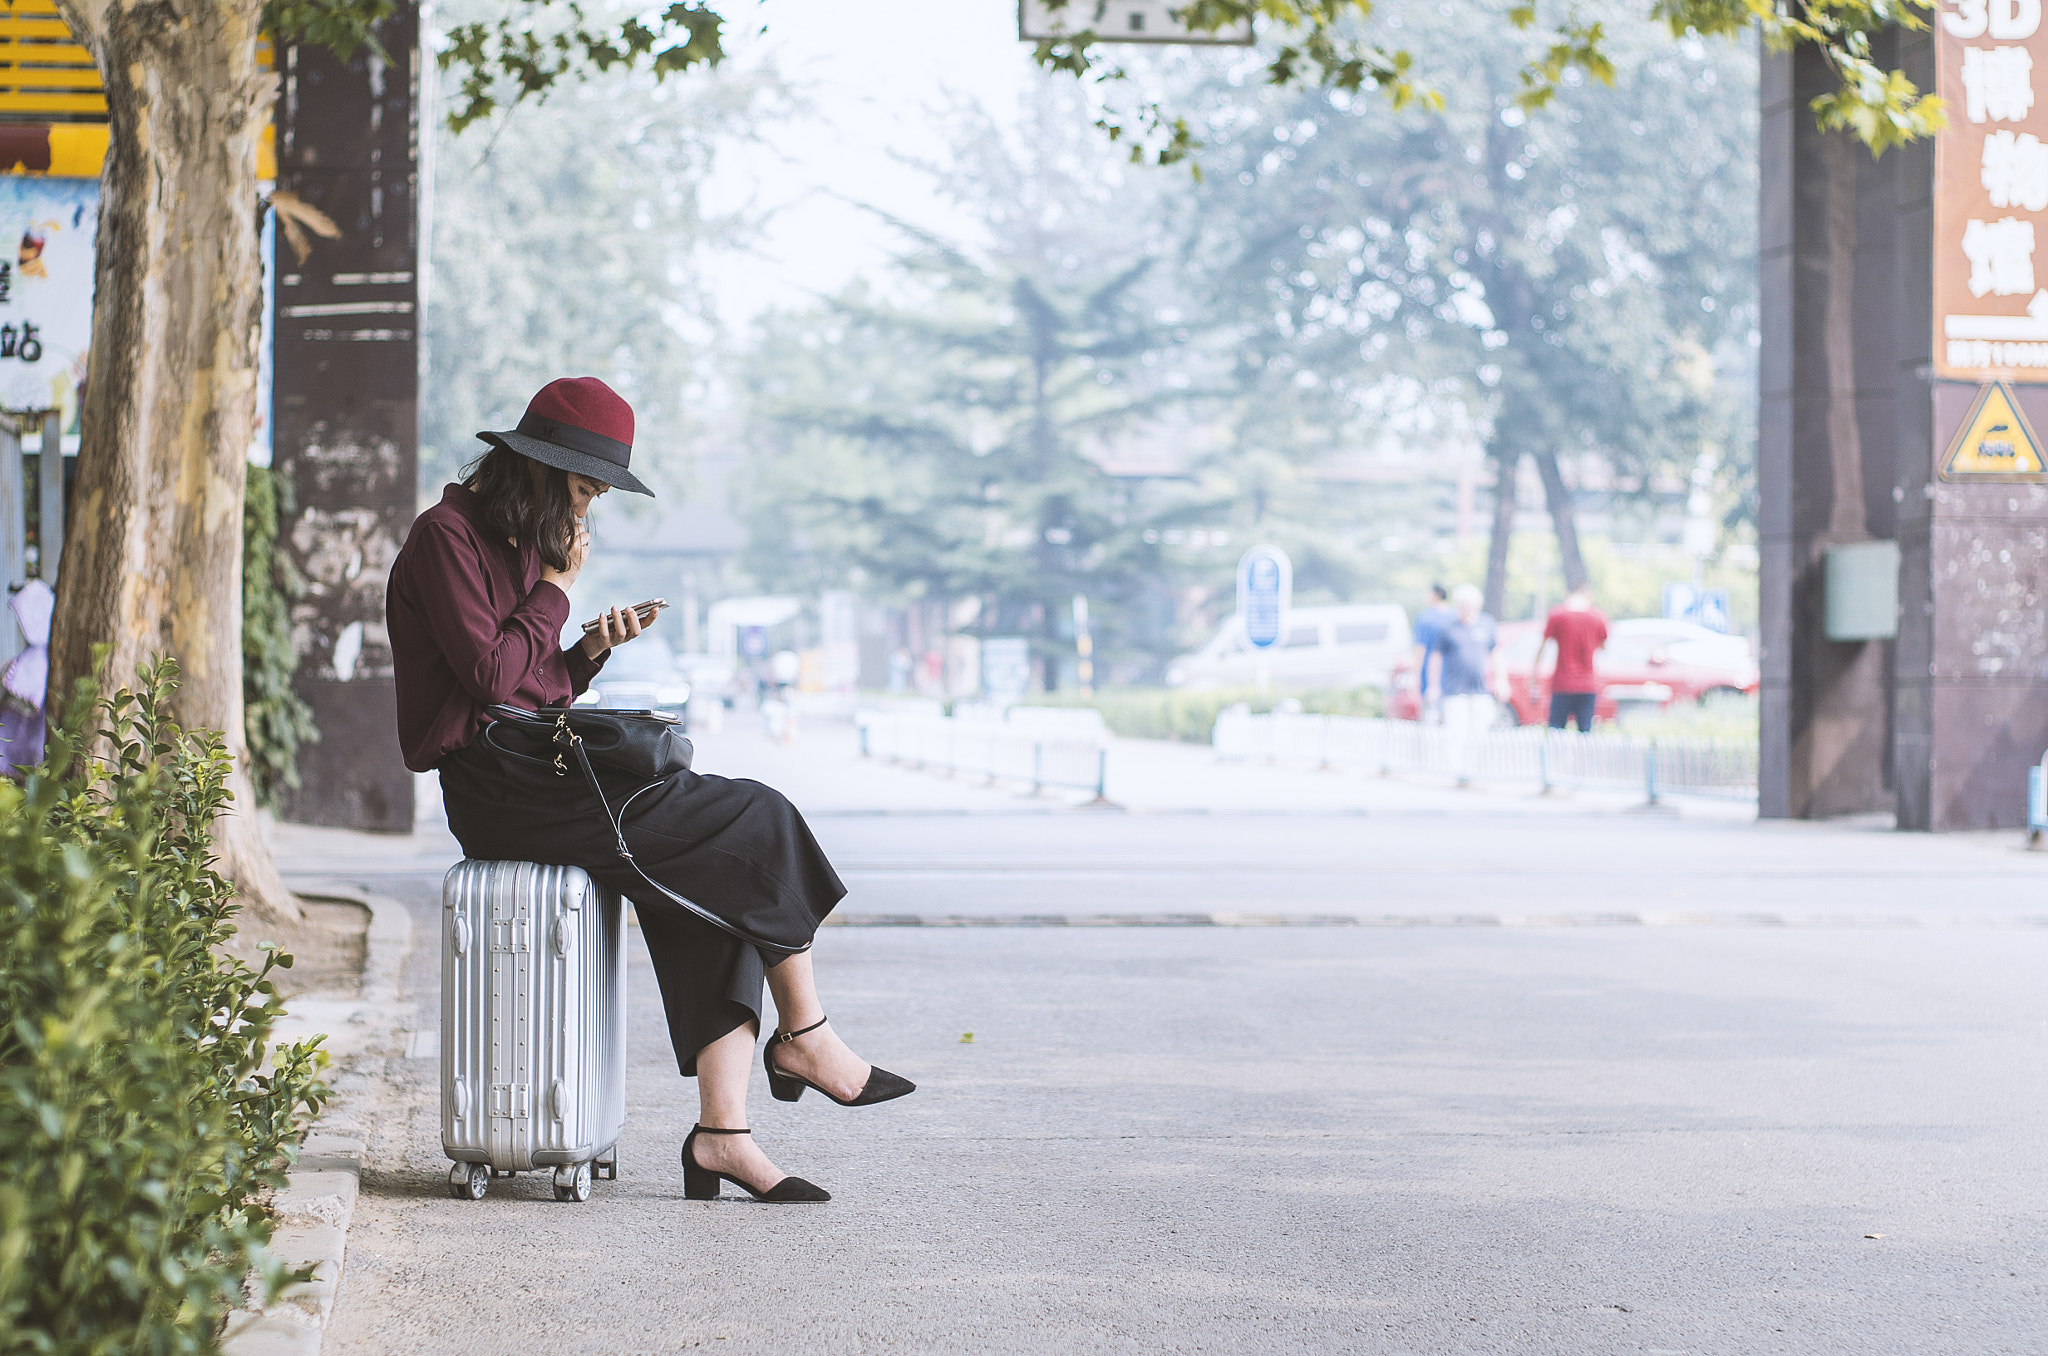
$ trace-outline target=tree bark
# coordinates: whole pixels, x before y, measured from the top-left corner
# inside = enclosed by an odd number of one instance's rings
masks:
[[[1577,590],[1589,583],[1589,576],[1584,564],[1576,530],[1575,515],[1570,492],[1564,481],[1555,451],[1545,450],[1534,455],[1544,485],[1546,505],[1551,516],[1559,547],[1561,565],[1568,590]]]
[[[256,62],[260,0],[58,0],[60,12],[96,60],[108,100],[111,140],[102,178],[92,348],[73,507],[52,638],[53,691],[92,671],[93,646],[111,647],[102,680],[123,684],[152,656],[173,656],[183,672],[176,714],[183,725],[218,730],[235,757],[234,806],[214,825],[215,850],[257,921],[298,915],[259,834],[245,744],[241,663],[241,518],[247,454],[254,428],[261,304],[256,155],[276,83]]]
[[[1505,449],[1495,449],[1493,456],[1496,472],[1493,512],[1483,606],[1488,613],[1498,618],[1504,606],[1507,569],[1516,505],[1517,475],[1520,453]]]

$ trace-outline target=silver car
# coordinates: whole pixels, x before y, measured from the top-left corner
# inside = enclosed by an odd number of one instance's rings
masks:
[[[646,634],[631,642],[614,649],[579,704],[627,710],[658,710],[680,715],[687,729],[691,688],[666,640],[657,635]]]

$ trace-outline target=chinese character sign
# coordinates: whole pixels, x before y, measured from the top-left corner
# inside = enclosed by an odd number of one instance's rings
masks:
[[[1942,0],[1937,27],[1938,92],[1947,104],[1950,125],[1937,136],[1934,225],[1934,339],[1937,376],[1963,380],[2048,382],[2048,266],[2036,277],[2036,247],[2048,248],[2048,104],[2036,103],[2035,76],[2048,79],[2048,38],[2041,33],[2042,0]]]
[[[1186,0],[1068,0],[1062,5],[1043,0],[1019,0],[1019,35],[1026,41],[1056,40],[1087,31],[1103,42],[1249,45],[1253,40],[1252,22],[1248,19],[1213,33],[1190,30],[1182,21],[1179,13]]]
[[[16,411],[61,410],[67,431],[75,430],[80,387],[85,379],[91,326],[99,188],[96,180],[0,176],[0,408]]]

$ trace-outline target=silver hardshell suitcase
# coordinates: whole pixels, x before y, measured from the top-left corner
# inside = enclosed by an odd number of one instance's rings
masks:
[[[442,961],[442,1110],[444,1151],[455,1162],[448,1181],[457,1198],[481,1199],[492,1176],[553,1167],[556,1199],[587,1201],[593,1174],[616,1176],[616,1145],[624,1115],[625,972],[622,901],[616,893],[602,889],[580,868],[513,861],[463,860],[445,877]]]

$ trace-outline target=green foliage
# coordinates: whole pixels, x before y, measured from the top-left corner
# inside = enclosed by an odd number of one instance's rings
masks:
[[[311,708],[292,687],[296,658],[292,637],[291,602],[305,592],[305,583],[287,553],[276,549],[281,512],[288,516],[290,507],[280,501],[291,492],[267,467],[248,467],[243,512],[243,603],[242,652],[245,736],[255,791],[261,804],[274,805],[283,791],[300,786],[297,762],[300,746],[320,739]]]
[[[1099,689],[1090,695],[1071,690],[1032,696],[1024,705],[1093,708],[1101,711],[1106,727],[1117,736],[1207,744],[1220,711],[1243,703],[1260,713],[1271,711],[1279,701],[1298,701],[1306,713],[1376,717],[1384,714],[1384,695],[1378,688],[1338,689],[1260,696],[1253,687],[1199,690],[1132,687]]]
[[[1921,93],[1903,71],[1882,68],[1871,59],[1871,38],[1888,29],[1924,30],[1937,7],[1932,0],[1797,0],[1783,4],[1767,0],[1659,0],[1651,12],[1668,23],[1673,33],[1736,34],[1755,22],[1774,51],[1804,45],[1818,49],[1836,74],[1839,86],[1809,103],[1821,128],[1850,131],[1879,155],[1888,148],[1931,135],[1947,124],[1944,100]]]
[[[1922,94],[1902,71],[1884,69],[1871,61],[1871,37],[1889,27],[1924,28],[1931,0],[1655,0],[1645,16],[1664,22],[1672,36],[1734,36],[1757,24],[1773,47],[1810,46],[1818,50],[1836,73],[1839,86],[1811,103],[1820,126],[1851,131],[1876,152],[1931,134],[1946,123],[1941,99]],[[1414,52],[1377,41],[1366,31],[1378,8],[1373,0],[1191,0],[1181,11],[1190,28],[1212,33],[1257,20],[1272,53],[1264,70],[1269,85],[1353,93],[1368,88],[1381,91],[1394,109],[1446,107],[1437,85],[1470,95],[1466,85],[1418,76]],[[1615,52],[1603,24],[1585,20],[1581,4],[1564,4],[1547,41],[1523,58],[1516,76],[1518,106],[1541,109],[1573,81],[1588,78],[1610,85],[1629,61]],[[1099,124],[1113,139],[1132,137],[1140,143],[1132,158],[1168,163],[1186,159],[1203,145],[1196,131],[1157,102],[1142,102],[1130,116],[1107,115]],[[1127,69],[1101,56],[1092,29],[1069,40],[1040,42],[1036,56],[1043,66],[1106,86],[1132,80]],[[1504,12],[1466,2],[1447,14],[1467,33],[1533,28],[1540,21],[1536,0],[1515,0]],[[1055,7],[1082,10],[1081,0],[1050,0]]]
[[[674,0],[659,11],[592,15],[579,0],[517,0],[494,17],[458,23],[445,33],[436,61],[455,86],[447,122],[457,131],[521,101],[545,99],[556,87],[593,72],[646,68],[659,78],[719,63],[725,55],[721,33],[734,0]],[[1871,59],[1871,36],[1891,27],[1923,28],[1934,0],[1652,0],[1646,15],[1665,23],[1673,35],[1733,36],[1757,24],[1774,47],[1809,46],[1821,52],[1838,77],[1838,87],[1811,104],[1821,126],[1849,130],[1877,152],[1928,135],[1946,123],[1941,99],[1922,94],[1902,71],[1884,69]],[[1416,78],[1413,53],[1377,40],[1366,31],[1377,13],[1374,0],[1187,0],[1180,12],[1192,30],[1215,33],[1253,20],[1263,32],[1267,84],[1345,92],[1379,90],[1396,109],[1445,107],[1437,88]],[[1566,4],[1547,41],[1526,59],[1518,75],[1519,102],[1532,109],[1548,103],[1570,74],[1611,83],[1618,68],[1601,23],[1585,21],[1576,4]],[[395,10],[394,0],[267,0],[263,20],[266,31],[349,51],[375,43],[374,27]],[[1132,158],[1164,164],[1188,159],[1202,144],[1187,120],[1155,100],[1143,100],[1132,113],[1106,112],[1096,123],[1111,139],[1132,141]],[[1072,38],[1038,43],[1035,56],[1043,67],[1108,87],[1132,83],[1130,70],[1104,54],[1096,33],[1085,28]],[[1539,20],[1537,0],[1516,0],[1504,11],[1465,2],[1456,18],[1470,32],[1501,26],[1532,28]],[[1085,9],[1082,0],[1049,0],[1055,8]]]
[[[261,23],[261,31],[328,48],[345,59],[363,47],[382,51],[374,36],[376,27],[399,10],[398,0],[265,0]]]
[[[166,715],[178,671],[168,660],[142,674],[140,690],[104,698],[82,681],[41,765],[18,785],[0,780],[0,1242],[0,1350],[9,1353],[196,1353],[214,1350],[217,1326],[253,1266],[274,1286],[285,1278],[264,1253],[271,1227],[256,1197],[283,1182],[281,1163],[325,1094],[318,1038],[265,1053],[282,1006],[269,971],[291,960],[273,953],[257,971],[224,954],[236,909],[229,884],[212,868],[207,827],[226,802],[231,761],[216,733],[181,731]]]
[[[440,70],[456,74],[456,86],[447,125],[457,133],[502,107],[530,98],[540,100],[566,79],[621,69],[647,68],[659,79],[701,66],[716,66],[724,57],[721,14],[705,3],[672,2],[656,14],[592,21],[583,6],[571,0],[525,0],[495,19],[460,23],[449,30],[437,58]]]

